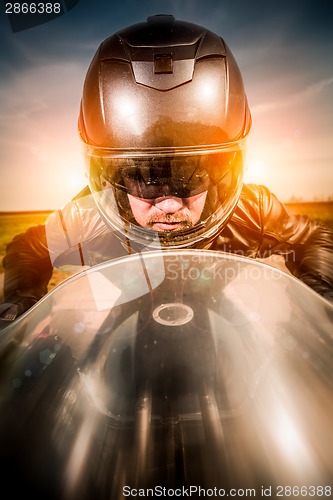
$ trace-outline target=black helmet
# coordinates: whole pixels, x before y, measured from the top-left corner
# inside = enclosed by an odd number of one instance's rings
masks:
[[[136,24],[122,30],[107,39],[100,45],[89,68],[85,81],[79,120],[79,131],[84,147],[90,188],[101,214],[110,225],[133,240],[154,246],[187,247],[211,238],[226,224],[238,200],[242,183],[244,141],[251,127],[251,118],[240,72],[233,56],[221,37],[200,26],[176,20],[170,15],[160,15],[147,18],[147,22]],[[202,210],[195,219],[172,225],[154,224],[143,225],[136,217],[129,199],[133,197],[146,200],[163,198],[191,199],[205,192]]]

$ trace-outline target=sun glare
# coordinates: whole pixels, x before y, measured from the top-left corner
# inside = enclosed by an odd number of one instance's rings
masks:
[[[264,182],[265,172],[265,164],[263,160],[257,157],[252,157],[248,157],[245,165],[244,178],[244,182],[249,183],[257,183],[259,184]]]
[[[65,180],[66,187],[70,190],[79,190],[83,188],[86,182],[86,180],[84,176],[84,174],[76,173],[72,172],[67,174]]]

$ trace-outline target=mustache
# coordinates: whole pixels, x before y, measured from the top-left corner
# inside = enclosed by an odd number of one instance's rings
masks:
[[[190,217],[184,214],[174,213],[176,214],[156,214],[151,216],[148,221],[147,224],[148,227],[152,227],[155,223],[166,224],[171,224],[175,223],[182,224],[184,228],[188,228],[193,227],[193,224]]]

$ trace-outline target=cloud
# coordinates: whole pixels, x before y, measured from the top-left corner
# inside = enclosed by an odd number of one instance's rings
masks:
[[[52,64],[28,67],[22,70],[18,70],[10,81],[2,82],[0,89],[0,99],[2,104],[0,115],[0,122],[5,132],[8,126],[13,122],[17,126],[25,126],[32,122],[38,122],[41,117],[45,114],[57,113],[60,109],[71,108],[75,106],[78,108],[81,91],[86,68],[75,62],[56,62]]]
[[[328,71],[332,67],[333,33],[328,9],[332,12],[332,4],[324,10],[322,0],[312,5],[301,0],[276,2],[257,0],[250,3],[231,0],[154,0],[111,2],[97,2],[93,5],[86,0],[80,0],[79,5],[67,15],[43,26],[14,35],[5,29],[0,34],[3,50],[0,59],[0,153],[2,157],[0,167],[3,171],[0,200],[3,206],[36,208],[36,195],[26,188],[26,174],[32,172],[48,195],[39,204],[58,206],[59,196],[51,198],[57,189],[49,190],[80,161],[75,155],[77,117],[85,73],[91,60],[101,41],[115,31],[135,22],[144,21],[148,15],[163,13],[174,14],[176,18],[200,24],[221,35],[232,50],[242,71],[253,115],[257,115],[255,122],[259,151],[263,150],[262,142],[269,140],[267,159],[286,153],[286,177],[289,183],[291,152],[294,164],[302,164],[303,158],[311,158],[314,166],[323,157],[328,173],[321,176],[328,190],[331,185],[331,166],[332,102],[331,93],[333,77]],[[285,152],[281,145],[282,141],[296,130],[302,130],[302,140],[293,140],[291,151]],[[16,188],[23,192],[13,193],[13,177],[21,180]],[[278,165],[271,166],[282,176],[282,158]],[[58,190],[61,195],[64,189],[61,185]]]
[[[332,77],[326,78],[312,84],[302,90],[288,96],[285,100],[281,100],[268,102],[263,103],[252,106],[251,109],[252,113],[256,115],[271,111],[275,109],[279,109],[282,107],[288,107],[320,94],[324,90],[329,87],[333,84],[333,75]]]

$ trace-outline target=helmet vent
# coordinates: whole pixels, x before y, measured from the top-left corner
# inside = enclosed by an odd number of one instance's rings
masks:
[[[157,57],[155,57],[154,62],[134,61],[132,63],[132,67],[136,83],[142,84],[148,87],[159,90],[169,90],[187,82],[191,81],[194,69],[194,59],[184,60],[173,60],[171,58],[162,58],[157,64]]]
[[[173,65],[172,54],[157,54],[159,55],[154,55],[154,74],[172,74],[173,72]]]

